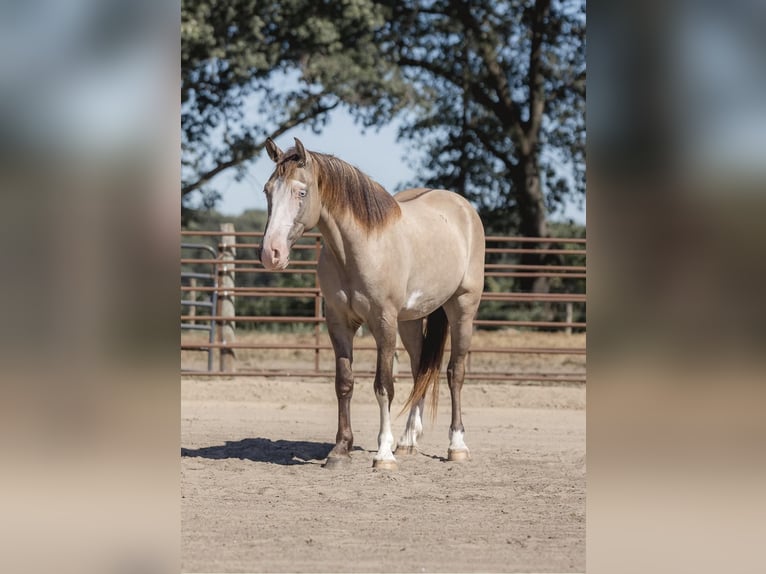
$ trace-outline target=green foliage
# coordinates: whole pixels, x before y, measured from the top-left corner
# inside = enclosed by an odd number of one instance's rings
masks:
[[[528,235],[546,235],[546,214],[566,200],[584,195],[585,17],[583,0],[396,0],[281,0],[182,0],[182,185],[185,207],[213,207],[220,197],[208,182],[225,169],[239,170],[262,150],[264,140],[302,123],[321,131],[330,110],[345,104],[367,126],[382,126],[403,109],[407,121],[401,135],[412,142],[412,157],[421,158],[424,176],[414,183],[455,189],[477,204],[489,230],[495,233],[519,232]]]
[[[412,141],[413,155],[421,157],[426,180],[417,184],[454,189],[474,201],[491,233],[521,233],[528,236],[547,236],[546,214],[570,198],[583,196],[585,188],[585,24],[584,1],[516,0],[438,0],[427,2],[414,0],[393,2],[394,12],[388,28],[393,56],[423,96],[402,135]]]
[[[405,124],[400,136],[411,141],[412,157],[422,160],[417,184],[452,189],[469,198],[478,207],[488,233],[547,237],[553,233],[547,215],[569,199],[585,196],[585,0],[281,0],[182,0],[182,187],[185,221],[190,221],[190,207],[213,207],[219,198],[209,181],[227,168],[238,170],[261,151],[266,137],[279,135],[302,123],[321,131],[330,110],[346,105],[365,126],[382,126],[401,111]],[[559,288],[555,280],[520,280],[520,290],[543,292]],[[545,264],[541,258],[533,254],[521,256],[522,264]]]
[[[386,6],[367,0],[284,0],[277,2],[262,0],[183,0],[181,16],[182,108],[182,192],[184,207],[210,209],[221,198],[209,183],[218,174],[228,169],[239,170],[262,150],[266,137],[279,135],[303,123],[319,131],[328,118],[327,113],[341,104],[347,105],[368,125],[383,123],[401,107],[406,91],[397,69],[381,56],[373,32],[385,23]]]

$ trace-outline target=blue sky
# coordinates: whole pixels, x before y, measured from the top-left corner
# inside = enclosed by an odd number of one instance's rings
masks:
[[[331,120],[319,136],[308,129],[297,128],[276,140],[278,145],[284,149],[292,145],[294,136],[299,138],[307,148],[335,155],[359,168],[392,193],[403,189],[406,182],[417,181],[417,175],[405,158],[408,152],[406,144],[396,141],[398,125],[393,124],[376,131],[371,129],[364,131],[360,125],[355,124],[351,116],[344,109],[333,112]],[[273,170],[273,164],[265,153],[250,165],[243,180],[237,183],[232,173],[222,173],[213,183],[221,193],[222,199],[218,206],[219,211],[227,215],[237,215],[247,209],[265,209],[265,199],[262,192],[263,186]],[[585,209],[573,204],[567,206],[562,214],[553,214],[553,219],[570,218],[581,224],[585,224]]]

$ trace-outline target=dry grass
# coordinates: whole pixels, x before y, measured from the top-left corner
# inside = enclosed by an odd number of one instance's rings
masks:
[[[584,374],[586,360],[584,354],[561,354],[519,353],[512,349],[532,348],[584,349],[587,336],[583,333],[568,335],[562,332],[541,332],[506,329],[498,331],[477,331],[474,336],[469,366],[469,373],[559,373]],[[236,364],[239,371],[277,369],[295,372],[313,370],[315,366],[316,352],[311,349],[285,349],[289,345],[312,345],[317,341],[314,333],[265,333],[249,331],[238,331],[236,344],[251,344],[256,348],[236,350]],[[356,338],[355,345],[354,367],[358,372],[373,371],[375,367],[375,342],[369,334]],[[182,350],[181,361],[182,369],[206,369],[207,353]],[[319,369],[325,371],[334,371],[334,358],[332,349],[319,350]],[[182,343],[189,344],[206,341],[205,334],[197,332],[187,332],[182,334]],[[409,359],[404,351],[397,353],[400,364],[399,372],[404,375],[409,371]],[[329,347],[329,337],[323,332],[318,335],[320,345]],[[490,348],[503,349],[502,352],[481,352]]]

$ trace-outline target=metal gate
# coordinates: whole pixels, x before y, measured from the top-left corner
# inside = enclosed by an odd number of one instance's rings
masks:
[[[181,329],[205,331],[209,332],[208,339],[208,344],[203,346],[186,346],[185,350],[203,351],[208,354],[208,372],[213,370],[214,347],[216,331],[216,322],[208,317],[217,313],[218,291],[217,264],[218,254],[216,249],[210,245],[191,243],[181,243],[182,254],[185,251],[194,253],[197,268],[210,266],[210,272],[192,271],[184,271],[184,266],[191,268],[182,255],[181,287],[181,297],[182,317],[186,318],[180,322]],[[202,308],[207,310],[207,314],[197,318],[196,308]],[[211,258],[209,262],[203,257],[198,257],[203,254],[210,254]],[[201,284],[197,285],[198,280]],[[186,307],[186,313],[183,312]]]

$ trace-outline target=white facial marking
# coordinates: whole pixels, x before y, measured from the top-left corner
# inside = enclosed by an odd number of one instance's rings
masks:
[[[392,452],[393,442],[393,435],[391,431],[391,427],[388,396],[385,393],[381,394],[375,393],[379,404],[380,412],[380,432],[378,436],[378,451],[374,458],[376,460],[396,460]]]
[[[298,207],[297,202],[292,201],[292,187],[294,183],[301,183],[294,180],[286,181],[280,178],[276,180],[276,185],[272,197],[272,204],[270,228],[277,230],[284,227],[291,228],[298,211]]]
[[[421,291],[415,290],[409,296],[405,305],[406,309],[414,309],[418,299],[424,294]]]
[[[307,184],[298,180],[293,179],[289,180],[289,182],[290,186],[291,184],[293,190],[304,190],[307,188]]]
[[[283,269],[288,265],[290,245],[289,234],[295,225],[296,219],[300,213],[302,200],[298,194],[306,188],[305,184],[293,179],[287,180],[278,177],[275,181],[270,200],[270,212],[268,226],[263,238],[262,245],[263,250],[261,258],[266,268],[273,269],[278,268]]]

